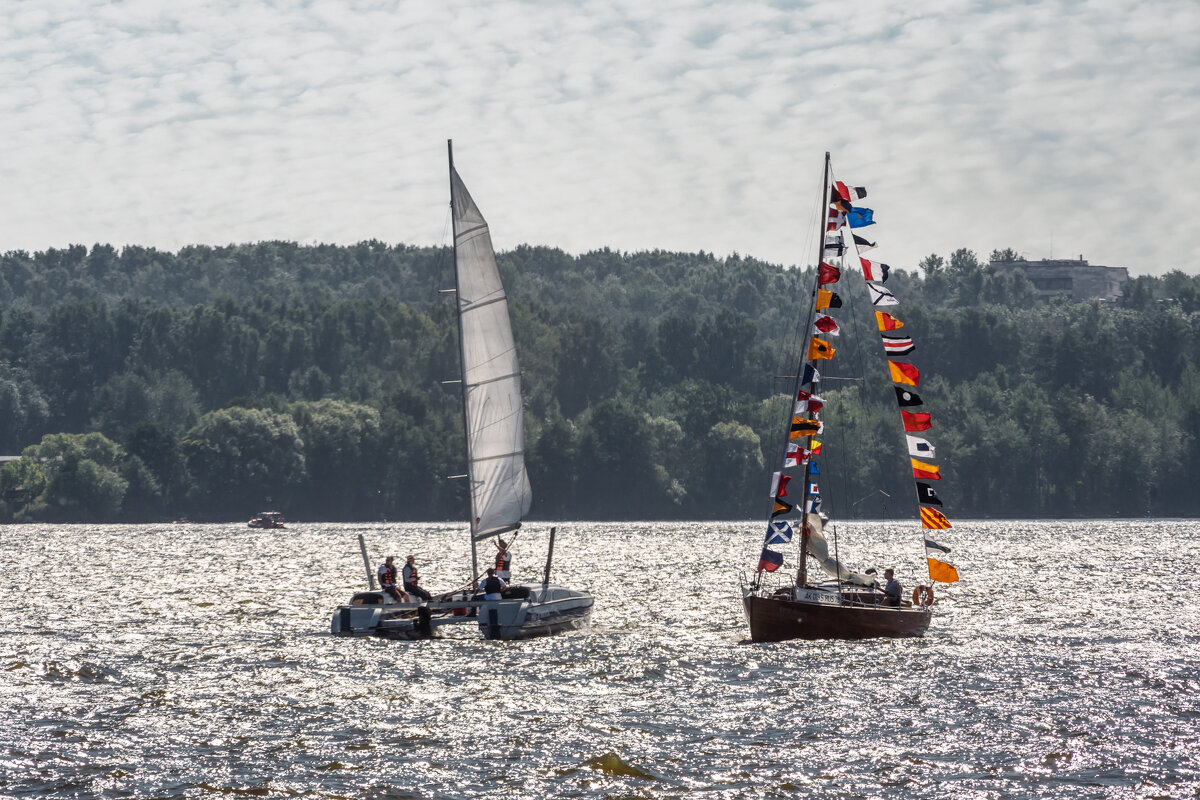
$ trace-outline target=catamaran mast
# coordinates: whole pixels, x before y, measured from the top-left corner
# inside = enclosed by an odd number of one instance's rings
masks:
[[[807,362],[809,342],[812,336],[813,320],[816,311],[817,293],[819,286],[820,265],[824,259],[825,235],[828,219],[828,209],[830,194],[831,161],[830,153],[826,150],[818,227],[817,246],[817,268],[818,282],[814,290],[802,337],[803,356],[800,363],[792,395],[793,406],[803,381],[804,366]],[[801,498],[801,537],[797,585],[802,589],[807,583],[807,554],[809,539],[808,512],[810,487],[808,466],[806,463],[804,470],[803,492]],[[811,433],[806,439],[806,449],[811,450],[812,438]]]
[[[469,522],[470,526],[472,569],[471,579],[472,583],[479,577],[476,537],[476,523],[477,515],[474,508],[474,484],[473,465],[467,403],[467,385],[465,341],[462,322],[460,288],[457,262],[458,256],[457,210],[454,206],[454,173],[452,139],[447,139],[451,205],[452,238],[455,270],[455,313],[458,329],[460,360],[460,387],[464,437],[466,443],[468,494],[470,499],[471,509]]]

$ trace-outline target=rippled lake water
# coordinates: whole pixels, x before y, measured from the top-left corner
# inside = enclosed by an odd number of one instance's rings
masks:
[[[446,589],[463,579],[468,547],[459,526],[294,524],[284,531],[252,531],[240,525],[10,526],[0,529],[0,790],[4,797],[196,797],[239,796],[361,798],[713,797],[922,798],[1191,798],[1200,786],[1200,612],[1195,575],[1200,559],[1200,526],[1190,521],[1086,522],[957,522],[950,542],[964,581],[939,590],[934,622],[924,639],[750,644],[738,597],[737,576],[752,556],[760,523],[562,524],[556,546],[556,580],[591,589],[597,599],[591,628],[583,632],[523,642],[484,642],[467,626],[440,640],[410,643],[331,637],[328,617],[364,580],[356,535],[364,533],[374,556],[418,554],[427,586]],[[915,532],[860,522],[842,527],[843,556],[857,567],[895,565],[909,586],[921,558]],[[541,576],[547,528],[532,524],[515,543],[517,578]]]

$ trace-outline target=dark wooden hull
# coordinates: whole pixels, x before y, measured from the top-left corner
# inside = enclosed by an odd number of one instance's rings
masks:
[[[749,623],[752,642],[772,642],[796,639],[851,639],[913,637],[923,635],[931,621],[931,610],[927,607],[902,607],[836,605],[825,603],[807,602],[746,594],[744,598],[745,611]]]

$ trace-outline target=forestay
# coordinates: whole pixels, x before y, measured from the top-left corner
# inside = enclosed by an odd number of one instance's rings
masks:
[[[468,472],[471,482],[473,536],[480,538],[516,527],[530,506],[532,494],[523,459],[524,440],[520,375],[505,293],[498,271],[488,226],[456,171],[451,167],[452,201],[454,220],[458,310],[460,321],[463,383],[468,446]]]

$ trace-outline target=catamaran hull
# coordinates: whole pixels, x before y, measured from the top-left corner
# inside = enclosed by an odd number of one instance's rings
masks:
[[[744,606],[753,642],[774,642],[798,639],[851,639],[917,637],[924,634],[931,622],[931,610],[926,607],[912,607],[854,606],[768,597],[748,594],[744,595]]]
[[[487,602],[480,608],[478,618],[479,630],[485,639],[515,640],[555,634],[578,629],[588,625],[594,600],[589,593],[561,589],[550,592],[551,598],[547,601],[529,600],[504,600]]]
[[[474,624],[486,639],[514,640],[549,635],[582,628],[589,622],[593,599],[589,592],[550,586],[548,590],[534,589],[528,598],[491,601],[462,601],[446,600],[429,603],[384,604],[381,593],[358,593],[350,605],[339,607],[332,616],[330,630],[335,636],[372,636],[401,640],[411,640],[434,637],[444,625]]]

